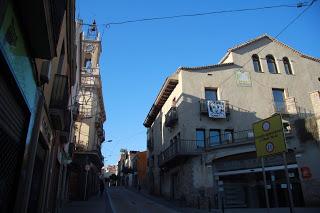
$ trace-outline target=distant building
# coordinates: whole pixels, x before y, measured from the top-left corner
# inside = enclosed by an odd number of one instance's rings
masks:
[[[142,151],[144,152],[139,152],[133,157],[132,161],[133,175],[132,182],[132,186],[137,187],[146,187],[147,175],[147,151]]]
[[[140,151],[128,151],[125,149],[123,149],[121,150],[120,159],[118,163],[118,173],[120,184],[121,185],[132,186],[133,176],[133,161],[132,161],[134,158],[139,152]]]
[[[118,171],[117,172],[118,168],[117,165],[108,165],[104,167],[102,167],[102,174],[104,178],[109,178],[112,174],[117,175]]]
[[[148,161],[148,183],[150,192],[161,195],[174,200],[180,200],[190,206],[206,208],[210,205],[216,208],[246,207],[251,208],[265,207],[264,188],[260,162],[256,157],[252,127],[253,123],[277,113],[282,115],[288,149],[287,158],[294,202],[295,206],[320,206],[320,176],[319,161],[320,151],[319,146],[320,102],[319,81],[320,59],[301,53],[284,44],[268,35],[264,35],[230,49],[218,64],[198,67],[180,67],[176,72],[166,79],[144,122],[144,126],[148,128],[147,135]],[[287,186],[284,172],[283,160],[280,154],[265,158],[266,165],[268,190],[271,207],[281,207],[288,206]]]

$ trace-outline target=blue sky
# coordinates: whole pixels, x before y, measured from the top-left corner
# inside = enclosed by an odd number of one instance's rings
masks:
[[[295,17],[305,8],[285,8],[213,15],[127,24],[123,25],[112,25],[109,29],[105,29],[102,24],[126,20],[152,17],[157,16],[166,16],[222,10],[247,8],[286,4],[294,4],[299,1],[264,0],[254,1],[232,0],[226,1],[198,0],[77,0],[76,17],[83,19],[85,23],[90,23],[95,19],[103,36],[102,45],[102,54],[100,61],[105,106],[107,114],[107,121],[104,126],[107,140],[112,140],[112,143],[103,143],[102,152],[106,159],[105,164],[116,164],[119,158],[119,148],[127,148],[131,150],[146,150],[146,130],[142,124],[165,78],[175,71],[180,66],[199,66],[218,63],[228,48],[266,33],[274,37]],[[277,39],[306,54],[320,58],[320,2],[318,1],[301,17]]]

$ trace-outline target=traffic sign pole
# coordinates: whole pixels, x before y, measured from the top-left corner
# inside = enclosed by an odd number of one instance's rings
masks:
[[[283,161],[284,159],[285,172],[287,184],[288,193],[289,197],[290,213],[294,213],[294,206],[292,193],[290,181],[288,172],[287,161],[286,156],[286,152],[283,152]]]
[[[269,198],[267,190],[266,174],[265,170],[264,161],[264,157],[261,157],[261,162],[263,175],[264,183],[265,201],[266,199],[267,212],[269,213],[270,211],[270,207]]]

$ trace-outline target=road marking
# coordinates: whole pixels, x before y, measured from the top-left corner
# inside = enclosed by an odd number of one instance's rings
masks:
[[[106,191],[110,205],[113,213],[116,213],[116,211],[112,202],[111,197],[107,189]]]

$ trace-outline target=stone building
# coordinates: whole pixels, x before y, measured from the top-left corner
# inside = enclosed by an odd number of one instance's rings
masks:
[[[0,88],[1,99],[0,108],[0,137],[1,143],[0,150],[1,154],[0,171],[1,175],[0,194],[0,212],[57,212],[62,203],[66,198],[66,182],[68,158],[69,135],[72,118],[73,106],[69,105],[71,87],[75,84],[74,41],[74,18],[75,8],[74,1],[59,0],[55,1],[17,1],[5,0],[0,2],[0,59],[1,63]]]
[[[252,124],[279,112],[282,116],[288,150],[287,157],[290,179],[292,187],[294,203],[297,206],[309,206],[320,205],[320,171],[317,166],[320,160],[314,156],[319,156],[320,152],[318,145],[319,141],[319,90],[320,86],[319,77],[320,60],[302,53],[267,35],[263,35],[254,39],[230,49],[218,64],[198,67],[181,67],[174,73],[166,79],[144,122],[144,126],[148,128],[147,133],[148,163],[148,183],[150,192],[176,200],[180,200],[190,206],[206,208],[210,206],[217,208],[247,207],[254,208],[265,207],[264,187],[260,162],[256,157]],[[267,186],[271,207],[282,207],[288,205],[288,200],[282,155],[275,155],[266,158]]]
[[[101,146],[105,139],[105,132],[103,128],[103,124],[106,120],[102,91],[101,72],[99,65],[100,55],[102,50],[100,34],[95,21],[90,25],[84,25],[80,19],[77,23],[77,73],[79,73],[79,86],[74,89],[75,97],[79,107],[79,114],[76,119],[73,129],[73,141],[74,149],[72,159],[69,188],[70,192],[70,199],[77,200],[85,200],[99,191],[99,178],[104,159],[101,152]]]

